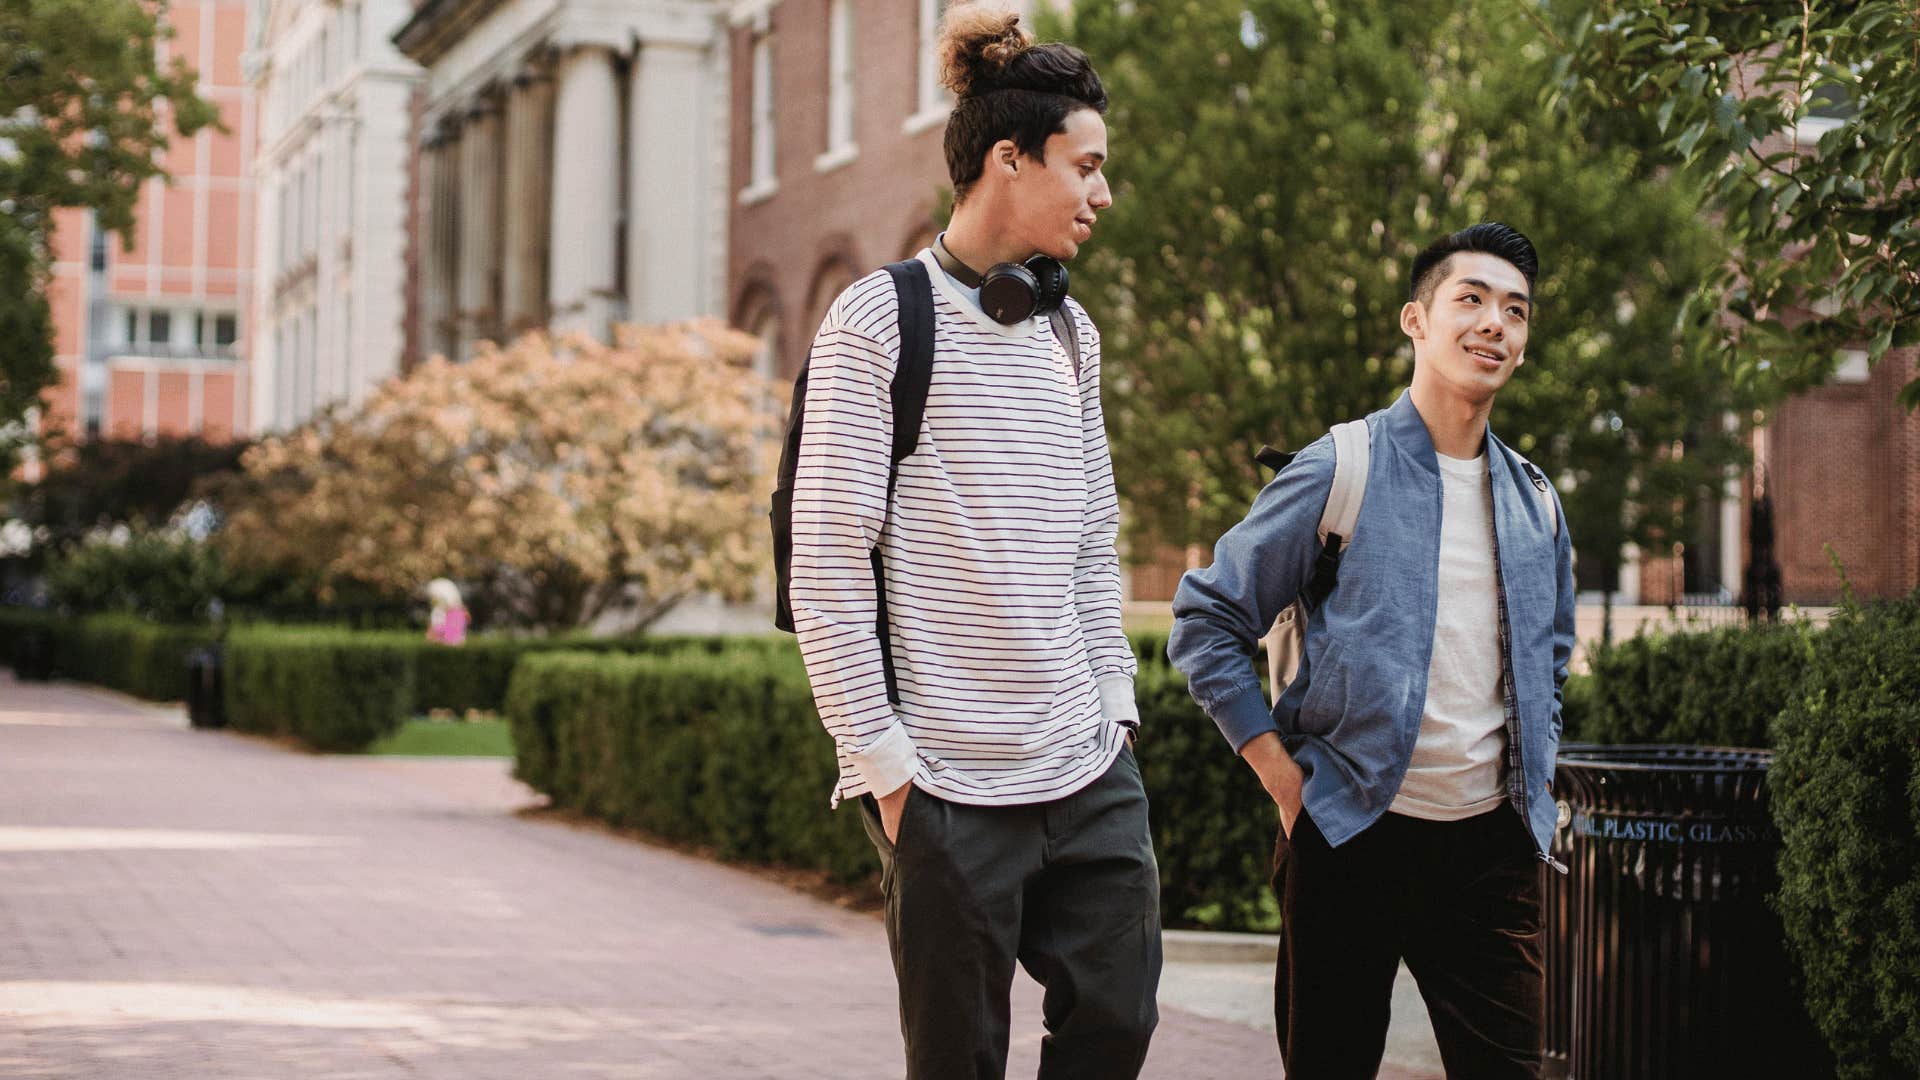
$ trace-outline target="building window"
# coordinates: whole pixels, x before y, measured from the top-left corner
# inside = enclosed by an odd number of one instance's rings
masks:
[[[156,310],[148,313],[148,340],[149,344],[162,345],[170,343],[171,319],[169,312]]]
[[[780,328],[778,316],[770,306],[758,314],[749,332],[759,341],[753,360],[753,368],[756,374],[769,379],[777,378],[781,370],[781,360],[779,348]]]
[[[851,0],[832,0],[828,29],[829,35],[829,93],[827,149],[829,153],[844,153],[853,147],[854,97],[854,29]]]
[[[91,223],[90,252],[90,267],[93,273],[101,273],[106,270],[107,260],[107,233],[101,229],[96,221]]]
[[[771,194],[775,186],[775,123],[772,34],[769,29],[757,26],[752,45],[750,176],[748,188],[742,194],[743,201],[756,201]]]
[[[947,92],[940,86],[936,47],[940,20],[946,6],[946,0],[919,0],[918,30],[918,73],[915,111],[904,127],[911,134],[930,128],[943,120],[951,105]]]
[[[124,344],[131,345],[138,341],[138,311],[129,310],[125,313]]]
[[[237,341],[237,316],[229,314],[216,316],[214,323],[214,345],[221,347],[231,346]]]

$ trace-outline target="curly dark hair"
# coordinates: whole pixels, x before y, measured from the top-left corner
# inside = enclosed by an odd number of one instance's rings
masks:
[[[944,20],[938,46],[942,84],[955,93],[957,101],[947,122],[944,147],[957,204],[982,174],[986,152],[998,141],[1011,138],[1022,153],[1044,164],[1044,145],[1051,135],[1064,131],[1067,117],[1083,108],[1105,114],[1109,102],[1102,82],[1083,51],[1062,43],[1035,44],[1015,14],[968,3],[951,9]]]

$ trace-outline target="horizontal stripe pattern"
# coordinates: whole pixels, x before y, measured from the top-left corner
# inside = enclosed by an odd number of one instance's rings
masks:
[[[1098,777],[1117,755],[1125,731],[1101,712],[1100,680],[1134,677],[1136,663],[1122,631],[1116,540],[1119,516],[1100,401],[1098,331],[1076,303],[1069,306],[1084,354],[1079,377],[1044,317],[1009,329],[992,323],[950,286],[928,252],[921,253],[934,280],[935,350],[927,405],[916,450],[901,465],[891,506],[887,502],[888,459],[892,438],[891,382],[899,351],[897,302],[891,277],[882,269],[854,283],[832,304],[814,341],[793,500],[790,593],[798,636],[822,720],[836,742],[841,767],[832,803],[870,791],[861,765],[911,749],[912,782],[943,798],[972,804],[1029,803],[1064,797]],[[886,696],[869,551],[882,550],[899,706]]]

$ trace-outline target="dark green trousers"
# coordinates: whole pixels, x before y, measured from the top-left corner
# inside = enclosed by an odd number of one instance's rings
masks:
[[[863,822],[881,856],[888,936],[898,983],[908,1080],[998,1080],[1005,1075],[1010,1025],[1010,993],[1016,960],[1044,989],[1040,1078],[1118,1080],[1138,1076],[1157,1020],[1156,992],[1161,966],[1158,873],[1150,839],[1145,792],[1131,749],[1124,749],[1111,768],[1090,786],[1057,801],[1019,806],[977,806],[948,802],[915,788],[906,800],[896,844],[887,844],[873,800],[860,799]]]

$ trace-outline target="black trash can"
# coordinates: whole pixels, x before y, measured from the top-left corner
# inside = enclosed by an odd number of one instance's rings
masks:
[[[1580,868],[1573,852],[1572,809],[1564,796],[1558,800],[1559,815],[1550,850],[1551,856],[1569,869],[1564,875],[1549,868],[1543,871],[1543,893],[1546,985],[1545,990],[1545,1016],[1544,1076],[1549,1080],[1564,1080],[1568,1076],[1571,1050],[1573,973],[1575,969],[1573,920],[1575,896],[1579,893]],[[1560,760],[1570,760],[1604,748],[1596,744],[1562,743],[1559,749]],[[1556,791],[1564,793],[1566,787],[1556,781]]]
[[[218,643],[193,650],[188,657],[187,709],[191,726],[199,728],[219,728],[227,726],[224,707],[222,671],[222,650]]]
[[[1770,751],[1680,746],[1569,746],[1561,749],[1555,783],[1562,811],[1556,844],[1571,873],[1548,890],[1548,1051],[1563,1049],[1568,1075],[1577,1080],[1831,1075],[1831,1063],[1796,990],[1780,922],[1767,901],[1776,888],[1779,837],[1769,814],[1766,780]]]
[[[46,682],[51,680],[53,673],[53,635],[51,630],[43,626],[34,626],[23,631],[21,640],[16,647],[14,668],[16,677],[22,681]]]

